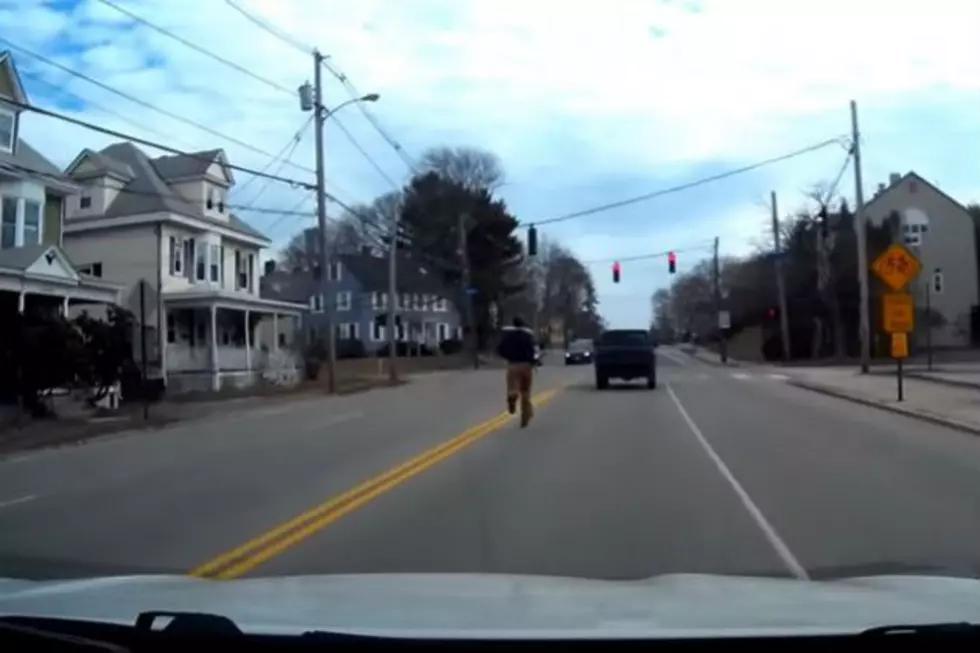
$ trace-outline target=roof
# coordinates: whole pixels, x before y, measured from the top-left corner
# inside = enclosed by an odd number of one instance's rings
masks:
[[[959,208],[966,213],[969,213],[964,205],[912,170],[895,181],[879,191],[871,200],[865,203],[864,207],[865,213],[872,206],[882,197],[901,185],[909,179],[913,179],[917,182],[926,186]]]
[[[26,270],[36,262],[46,253],[50,250],[55,249],[57,256],[61,257],[70,267],[74,268],[74,265],[65,253],[56,246],[49,244],[36,244],[13,248],[0,249],[0,268],[17,270],[22,271]]]
[[[25,171],[50,176],[60,180],[66,180],[61,170],[54,164],[22,139],[19,137],[13,154],[0,151],[0,165],[8,164]]]
[[[126,164],[94,151],[86,148],[75,159],[66,170],[66,174],[75,179],[83,179],[102,176],[108,174],[113,174],[123,180],[130,180],[135,176],[131,167]],[[92,171],[80,172],[75,169],[85,160],[89,161],[93,167]]]
[[[18,97],[11,98],[18,102],[27,103],[28,99],[17,69],[12,55],[9,50],[0,51],[0,65],[8,70],[15,93]]]
[[[286,301],[306,303],[312,293],[311,285],[313,281],[312,276],[309,272],[300,272],[296,273],[282,270],[277,270],[260,278],[260,296],[264,298]]]
[[[346,270],[357,279],[366,290],[376,290],[383,291],[388,289],[388,274],[389,262],[387,257],[381,257],[364,254],[348,254],[337,256]],[[445,293],[447,289],[437,275],[423,273],[422,268],[413,260],[405,256],[399,256],[397,263],[397,283],[399,291],[410,291],[441,293]]]
[[[171,189],[157,171],[156,164],[131,142],[121,142],[106,147],[97,154],[101,157],[110,160],[114,166],[126,166],[134,175],[109,206],[103,215],[89,218],[73,218],[71,222],[76,223],[105,218],[120,217],[158,212],[167,212],[193,218],[212,225],[224,227],[252,237],[268,241],[267,237],[231,213],[227,221],[205,215],[202,207],[184,199]]]
[[[193,153],[189,156],[181,155],[175,155],[163,156],[152,159],[151,162],[157,173],[163,179],[169,181],[179,179],[184,179],[204,176],[210,166],[222,156],[222,152],[219,148]]]

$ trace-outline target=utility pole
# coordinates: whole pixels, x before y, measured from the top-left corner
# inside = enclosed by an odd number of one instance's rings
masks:
[[[398,380],[397,363],[397,344],[395,336],[398,302],[396,273],[397,275],[397,244],[398,236],[397,231],[398,225],[397,216],[392,220],[392,232],[389,242],[388,283],[387,341],[389,349],[389,380],[392,385],[396,384]]]
[[[468,253],[468,239],[467,228],[468,216],[464,213],[460,213],[458,223],[460,256],[462,267],[462,288],[464,295],[465,311],[464,344],[471,348],[474,369],[478,369],[479,365],[478,352],[478,345],[474,315],[473,296],[471,292],[471,274]],[[469,331],[469,339],[465,341],[467,327]]]
[[[719,253],[719,248],[720,240],[718,236],[714,238],[713,260],[714,299],[715,309],[715,320],[719,333],[719,347],[720,359],[723,364],[727,363],[727,339],[725,330],[721,328],[722,299],[721,294]]]
[[[867,257],[866,236],[860,145],[860,136],[856,101],[851,100],[850,105],[852,132],[852,143],[854,162],[856,210],[854,221],[856,234],[858,278],[860,294],[860,338],[861,372],[868,373],[870,362],[870,327],[869,304],[868,267]]]
[[[335,303],[329,292],[330,250],[328,241],[327,226],[324,155],[324,125],[327,113],[322,102],[322,79],[321,70],[324,57],[318,50],[314,50],[314,100],[313,105],[315,133],[316,186],[317,202],[317,214],[319,237],[320,290],[327,331],[327,355],[328,393],[335,393],[337,388],[336,379],[336,337],[334,325],[334,311]]]
[[[779,229],[778,212],[776,192],[771,190],[771,215],[775,258],[774,264],[775,268],[780,317],[781,338],[782,342],[783,360],[788,363],[791,354],[789,326],[785,285],[783,274],[783,264]]]

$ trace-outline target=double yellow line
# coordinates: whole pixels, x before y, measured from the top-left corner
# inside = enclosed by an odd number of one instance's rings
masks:
[[[454,437],[324,502],[191,570],[189,574],[196,577],[227,580],[241,576],[259,565],[326,527],[377,497],[503,426],[512,416],[506,413],[501,414],[467,429]],[[535,396],[532,400],[535,406],[541,406],[552,398],[559,389],[549,389]]]

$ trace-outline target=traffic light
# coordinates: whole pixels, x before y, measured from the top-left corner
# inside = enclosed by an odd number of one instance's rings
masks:
[[[537,230],[533,225],[528,228],[527,243],[527,252],[529,256],[536,256],[537,252]]]
[[[671,251],[667,253],[668,265],[668,269],[670,274],[674,274],[676,271],[676,257],[675,252]]]
[[[620,283],[620,265],[618,261],[613,263],[612,269],[613,283]]]
[[[776,317],[777,313],[777,309],[772,307],[768,308],[765,316],[769,319],[773,319]]]

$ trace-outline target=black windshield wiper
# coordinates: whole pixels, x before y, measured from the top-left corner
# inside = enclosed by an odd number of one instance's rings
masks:
[[[980,625],[967,622],[949,622],[943,623],[912,625],[889,625],[876,627],[865,630],[860,634],[864,636],[935,636],[939,637],[960,636],[980,637]]]

